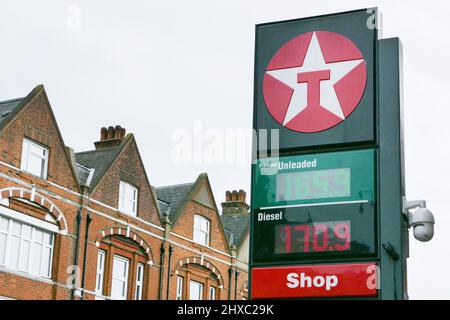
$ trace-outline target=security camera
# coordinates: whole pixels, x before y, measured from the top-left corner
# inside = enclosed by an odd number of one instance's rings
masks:
[[[434,226],[435,222],[434,217],[431,211],[426,208],[426,204],[424,200],[406,201],[408,200],[404,199],[403,206],[404,213],[407,215],[408,223],[408,227],[413,227],[414,236],[418,241],[426,242],[432,239],[434,234]],[[413,212],[409,212],[409,210],[416,208],[418,209]]]
[[[414,236],[418,241],[426,242],[432,239],[434,234],[434,225],[435,221],[432,213],[426,208],[418,208],[415,212],[409,213],[408,218],[409,226],[413,228]]]

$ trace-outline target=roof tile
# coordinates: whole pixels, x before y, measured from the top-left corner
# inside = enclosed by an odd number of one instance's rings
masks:
[[[194,184],[195,183],[189,183],[185,184],[174,185],[154,188],[156,189],[157,198],[165,203],[170,205],[169,219],[172,221],[176,220],[178,215],[178,211],[180,207],[183,203],[190,191]],[[160,210],[162,214],[165,211],[162,209],[168,209],[160,205]]]
[[[91,185],[91,189],[94,189],[97,184],[100,180],[111,163],[115,158],[117,154],[120,149],[120,145],[117,146],[95,150],[77,153],[75,153],[76,162],[83,166],[91,169],[95,169],[94,175],[92,179]],[[83,176],[84,172],[77,170],[78,176],[81,184],[83,180]]]

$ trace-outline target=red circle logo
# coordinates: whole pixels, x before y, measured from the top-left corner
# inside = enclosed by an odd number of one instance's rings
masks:
[[[337,33],[325,31],[317,31],[303,34],[296,37],[285,44],[277,51],[270,61],[263,80],[263,92],[265,103],[269,112],[278,123],[287,128],[299,132],[310,133],[323,131],[335,126],[345,120],[357,107],[363,95],[366,84],[366,63],[361,52],[351,40]]]

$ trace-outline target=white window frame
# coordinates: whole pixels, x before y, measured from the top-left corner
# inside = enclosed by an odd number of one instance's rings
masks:
[[[211,224],[210,220],[201,215],[195,214],[194,217],[194,224],[193,241],[198,244],[205,246],[209,246],[210,238],[210,232]]]
[[[183,298],[183,284],[184,280],[183,277],[179,276],[177,278],[176,296],[176,300],[182,300]]]
[[[216,300],[216,287],[212,286],[210,286],[209,289],[209,300]]]
[[[114,255],[113,260],[112,278],[111,291],[111,297],[112,299],[125,300],[127,299],[128,286],[129,266],[130,260],[121,256],[117,255]],[[126,276],[122,277],[115,278],[114,271],[115,260],[121,261],[125,263],[125,275]],[[125,296],[117,297],[119,296],[113,296],[114,280],[116,280],[124,283],[125,285],[124,289],[125,293]]]
[[[135,300],[142,300],[143,291],[144,275],[145,267],[144,269],[144,264],[140,263],[137,264],[136,274],[136,278],[135,295]]]
[[[20,212],[6,207],[0,206],[0,215],[19,221],[26,224],[31,225],[40,229],[42,229],[52,233],[60,233],[59,227],[55,224],[29,216]]]
[[[53,263],[53,253],[54,249],[55,233],[46,230],[20,220],[11,218],[7,215],[0,214],[0,218],[7,220],[7,230],[0,230],[0,234],[6,239],[4,254],[4,257],[0,257],[0,266],[5,268],[32,276],[35,276],[47,279],[51,279]],[[18,241],[19,245],[17,255],[17,266],[13,265],[11,248],[13,240]],[[34,267],[33,263],[35,258],[35,246],[39,246],[41,249],[39,260],[38,273],[34,272]],[[20,225],[20,236],[12,233],[13,223]],[[24,226],[30,228],[30,236],[26,238],[23,234],[23,230]],[[35,237],[38,231],[42,233],[42,240],[38,241]],[[28,244],[28,252],[26,255],[24,251],[24,244]],[[26,259],[26,267],[21,266],[21,260]],[[46,260],[48,263],[48,269],[43,271]],[[45,242],[45,237],[49,237],[49,244]],[[44,254],[48,251],[48,255]]]
[[[104,273],[106,254],[107,253],[103,250],[98,250],[97,262],[96,279],[96,283],[95,292],[98,294],[103,295],[103,291]]]
[[[204,284],[200,282],[192,280],[190,280],[189,291],[189,299],[191,300],[195,300],[191,298],[193,297],[192,296],[193,290],[192,292],[193,286],[194,283],[196,285],[199,290],[198,294],[199,298],[198,300],[203,300],[203,296]]]
[[[48,159],[49,149],[46,147],[28,139],[24,138],[23,140],[22,149],[21,166],[21,170],[22,170],[39,177],[43,179],[47,179],[48,167]],[[30,156],[40,159],[44,163],[41,163],[41,173],[33,172],[29,169],[29,164]],[[44,156],[37,154],[33,153],[30,149],[31,145],[44,151],[45,155]]]
[[[138,198],[138,189],[134,186],[126,182],[122,181],[120,181],[119,188],[119,201],[118,208],[119,206],[119,211],[133,216],[137,216]],[[131,199],[127,198],[127,195],[130,189],[132,192],[133,190],[135,197]]]

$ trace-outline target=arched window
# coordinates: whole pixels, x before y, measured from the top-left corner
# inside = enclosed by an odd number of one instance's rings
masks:
[[[148,281],[147,277],[148,271],[147,255],[144,249],[135,241],[122,235],[114,235],[104,237],[99,245],[97,260],[95,291],[98,294],[97,299],[109,298],[117,300],[129,300],[133,299],[137,300],[146,299],[146,290]]]
[[[55,235],[59,230],[58,225],[24,214],[15,210],[0,206],[0,266],[12,271],[45,278],[51,278],[52,270],[52,263]]]
[[[186,257],[177,262],[174,272],[176,283],[176,294],[171,297],[180,300],[213,300],[220,299],[223,286],[222,277],[218,269],[211,263],[200,256],[201,257]]]

